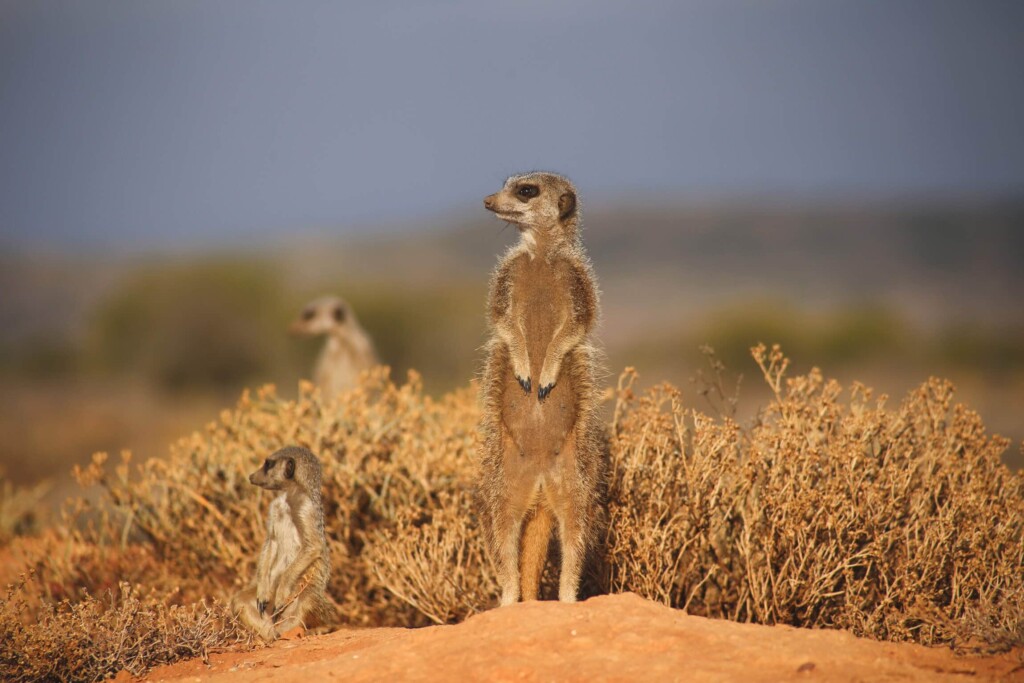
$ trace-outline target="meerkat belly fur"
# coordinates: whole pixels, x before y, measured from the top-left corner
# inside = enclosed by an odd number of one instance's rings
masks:
[[[231,603],[233,613],[247,627],[266,641],[273,641],[281,634],[301,625],[307,630],[322,630],[337,622],[336,608],[326,594],[330,568],[321,501],[321,466],[317,457],[305,448],[289,447],[278,451],[265,460],[263,466],[249,476],[251,484],[281,493],[270,503],[267,520],[267,535],[258,559],[256,577],[252,584],[235,595]]]
[[[561,552],[559,600],[571,602],[577,600],[581,571],[596,538],[600,513],[600,494],[607,467],[601,446],[596,377],[598,355],[589,338],[599,316],[597,284],[579,236],[580,213],[576,190],[568,179],[551,173],[532,173],[508,178],[501,191],[485,198],[485,207],[520,230],[520,240],[501,259],[491,278],[488,305],[489,337],[482,383],[483,406],[481,470],[478,493],[487,544],[498,571],[502,606],[522,599],[537,599],[552,530],[556,526]]]

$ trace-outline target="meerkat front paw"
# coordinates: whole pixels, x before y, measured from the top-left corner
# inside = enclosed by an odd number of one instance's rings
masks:
[[[532,389],[532,381],[530,375],[530,365],[528,355],[524,352],[517,353],[513,351],[510,355],[510,363],[512,374],[526,394],[530,393]]]
[[[541,370],[538,392],[538,400],[544,400],[551,392],[557,381],[558,375],[560,369],[557,365],[553,368],[550,364],[546,364]]]

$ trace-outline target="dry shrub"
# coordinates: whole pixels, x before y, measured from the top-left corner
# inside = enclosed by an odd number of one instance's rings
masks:
[[[844,628],[879,639],[1001,647],[1024,641],[1024,475],[1011,473],[998,459],[1008,442],[988,435],[978,415],[952,403],[952,386],[933,378],[894,408],[858,384],[847,394],[817,371],[786,380],[782,352],[758,347],[753,353],[775,397],[750,426],[686,408],[677,390],[665,384],[637,397],[629,371],[622,377],[608,437],[611,463],[608,536],[591,580],[598,591],[632,591],[692,613],[749,622]],[[282,400],[270,387],[243,396],[235,410],[172,447],[169,456],[132,467],[129,453],[111,468],[102,454],[78,472],[81,483],[102,486],[102,504],[72,507],[53,547],[34,561],[44,601],[42,625],[6,648],[0,675],[17,679],[42,670],[46,642],[71,642],[87,622],[116,624],[127,598],[101,603],[90,597],[130,580],[151,590],[146,614],[172,603],[217,642],[225,635],[197,602],[208,596],[224,600],[252,576],[269,496],[248,483],[247,476],[269,452],[288,444],[306,445],[323,460],[326,527],[334,565],[330,590],[348,624],[409,626],[457,621],[496,602],[493,570],[485,555],[471,505],[476,468],[475,443],[479,412],[473,386],[435,400],[423,395],[418,376],[397,387],[381,371],[366,376],[361,387],[329,402],[305,384],[296,400]],[[178,654],[143,650],[120,662],[134,672]],[[6,610],[0,628],[19,634]],[[75,658],[87,654],[68,645]]]
[[[912,640],[927,644],[981,642],[996,646],[1024,642],[1024,477],[999,462],[1008,441],[986,434],[979,415],[952,402],[952,385],[932,378],[891,411],[864,386],[855,385],[844,403],[839,383],[825,380],[818,371],[785,380],[787,361],[778,350],[759,346],[752,351],[775,398],[747,430],[727,418],[715,420],[682,406],[677,390],[665,385],[636,400],[629,375],[622,380],[612,439],[613,476],[607,554],[611,591],[631,590],[694,614],[760,623],[847,628],[859,634],[886,640]]]
[[[474,521],[472,498],[463,490],[451,496],[443,495],[438,507],[431,513],[421,512],[413,518],[410,511],[403,513],[396,526],[375,531],[367,551],[367,561],[378,581],[392,593],[436,624],[457,622],[474,613],[491,607],[498,591],[494,569],[486,555],[478,529]]]
[[[200,602],[187,607],[167,605],[163,600],[140,595],[139,590],[124,582],[114,591],[108,591],[103,599],[88,597],[73,603],[64,601],[47,604],[35,614],[32,627],[26,626],[25,603],[19,596],[27,581],[24,576],[19,583],[8,587],[6,597],[0,600],[0,674],[5,681],[101,681],[124,669],[135,676],[143,676],[151,667],[188,658],[207,658],[212,652],[254,646],[253,638],[236,623],[221,604]]]

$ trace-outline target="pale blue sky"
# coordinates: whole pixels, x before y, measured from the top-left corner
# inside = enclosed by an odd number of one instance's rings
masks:
[[[139,1],[0,1],[0,243],[44,243],[91,248],[226,243],[333,226],[336,230],[473,207],[509,173],[537,167],[565,171],[593,198],[649,192],[686,196],[765,195],[781,197],[1024,193],[1024,2],[764,0],[507,2],[400,0],[368,2]]]

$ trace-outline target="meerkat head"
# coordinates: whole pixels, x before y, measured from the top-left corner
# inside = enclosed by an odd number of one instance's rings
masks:
[[[500,219],[516,225],[525,237],[538,233],[547,236],[562,235],[568,237],[576,237],[579,215],[579,207],[576,188],[566,177],[542,171],[508,177],[500,191],[484,198],[484,206]]]
[[[299,316],[291,323],[289,330],[292,334],[314,336],[340,332],[352,321],[354,317],[350,306],[341,298],[334,296],[324,296],[313,301],[305,306]]]
[[[308,449],[296,446],[289,446],[276,451],[265,460],[262,466],[250,475],[249,479],[252,484],[269,490],[284,490],[296,487],[319,493],[321,466],[319,460]]]

